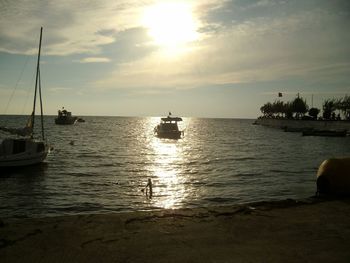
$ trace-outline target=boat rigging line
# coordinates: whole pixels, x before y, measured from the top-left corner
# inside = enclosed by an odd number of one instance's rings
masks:
[[[14,88],[13,89],[9,99],[7,103],[3,114],[6,114],[11,101],[12,101],[12,99],[16,90],[21,79],[28,62],[30,58],[30,56],[27,56],[27,58],[25,62],[24,66],[23,66]]]

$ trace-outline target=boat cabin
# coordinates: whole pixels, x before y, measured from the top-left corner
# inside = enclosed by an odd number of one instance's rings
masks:
[[[0,145],[0,156],[4,156],[11,155],[19,154],[27,152],[39,153],[45,151],[45,144],[42,142],[34,142],[33,140],[29,139],[14,139],[8,138],[4,140],[3,140]]]
[[[180,130],[178,128],[177,122],[182,121],[182,118],[178,117],[169,117],[169,116],[165,118],[161,118],[160,128],[164,130],[165,131],[176,131]]]

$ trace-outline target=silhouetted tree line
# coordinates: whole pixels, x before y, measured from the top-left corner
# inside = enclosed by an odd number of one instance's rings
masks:
[[[285,102],[278,100],[272,103],[269,102],[263,105],[260,109],[264,117],[269,118],[276,118],[299,119],[317,119],[320,112],[320,109],[314,107],[309,109],[309,107],[304,99],[299,96],[293,100],[289,102]],[[337,110],[342,113],[346,120],[350,120],[350,96],[345,96],[344,98],[338,99],[329,99],[325,100],[322,106],[323,114],[319,119],[332,120],[340,120],[340,112],[336,115],[335,111]],[[305,114],[308,113],[308,115]]]

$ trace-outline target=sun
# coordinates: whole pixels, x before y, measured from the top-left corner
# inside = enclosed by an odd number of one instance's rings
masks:
[[[198,38],[197,28],[197,24],[194,18],[190,5],[185,3],[177,2],[168,2],[166,3],[162,2],[149,7],[145,9],[142,22],[145,27],[148,28],[148,33],[152,38],[155,44],[166,49],[175,50],[185,46],[187,44],[194,41]]]

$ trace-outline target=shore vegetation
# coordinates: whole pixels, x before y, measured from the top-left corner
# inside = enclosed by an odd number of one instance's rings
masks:
[[[261,106],[260,110],[262,113],[264,118],[276,118],[295,119],[318,120],[346,120],[350,121],[350,96],[347,95],[340,99],[327,99],[323,102],[322,107],[322,115],[318,115],[321,113],[321,109],[314,107],[309,107],[304,99],[298,95],[294,100],[286,102],[279,100],[272,102],[268,102]]]

